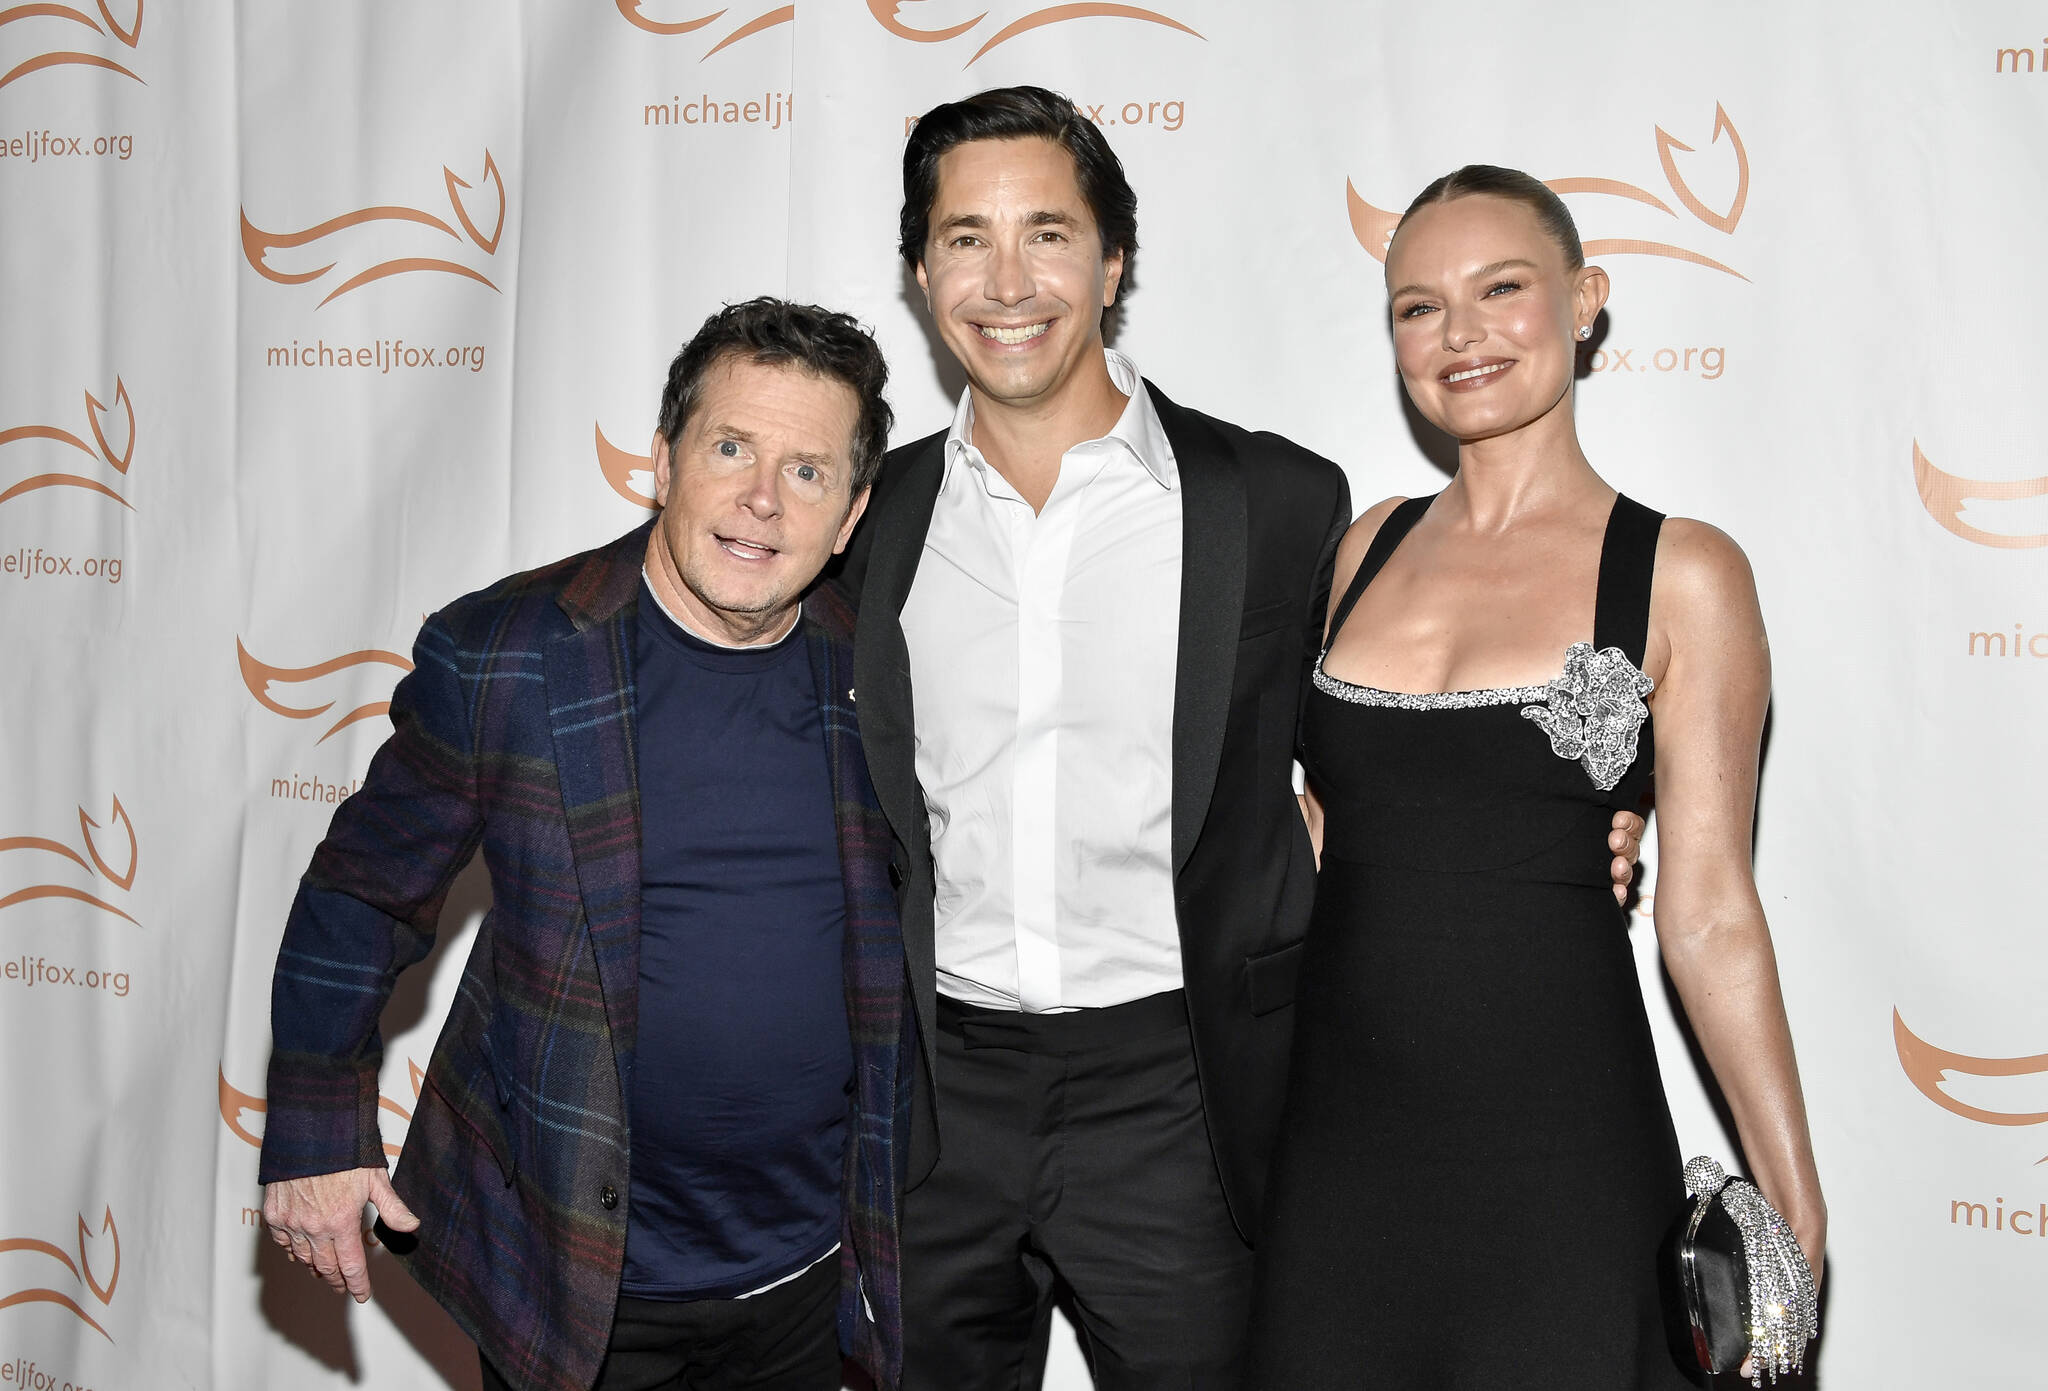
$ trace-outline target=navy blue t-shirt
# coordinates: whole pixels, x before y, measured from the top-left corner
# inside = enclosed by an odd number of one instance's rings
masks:
[[[622,1293],[643,1298],[731,1297],[791,1274],[825,1254],[839,1240],[842,1168],[852,1074],[842,958],[845,910],[827,757],[814,679],[801,627],[773,646],[731,650],[697,640],[669,618],[643,582],[639,600],[636,709],[642,829],[639,1027],[632,1089],[629,1223]]]

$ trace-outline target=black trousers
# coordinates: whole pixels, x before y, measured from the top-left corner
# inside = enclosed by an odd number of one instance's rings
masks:
[[[840,1391],[842,1367],[837,1335],[840,1258],[835,1252],[793,1281],[745,1298],[663,1301],[621,1296],[606,1357],[591,1391]],[[482,1391],[517,1391],[484,1358]]]
[[[1067,1295],[1098,1391],[1234,1391],[1241,1373],[1253,1258],[1229,1216],[1212,1157],[1182,993],[1174,992],[1107,1009],[1046,1016],[974,1010],[941,999],[937,1045],[941,1155],[931,1175],[904,1199],[902,1249],[906,1358],[903,1391],[1031,1391],[1040,1386],[1054,1298]]]

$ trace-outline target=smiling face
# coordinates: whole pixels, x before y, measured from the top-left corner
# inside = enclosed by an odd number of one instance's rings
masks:
[[[1113,303],[1124,266],[1122,253],[1104,256],[1101,235],[1077,180],[1073,158],[1059,144],[1036,137],[963,142],[940,157],[928,239],[916,272],[939,333],[981,396],[998,403],[1028,408],[1053,404],[1088,371],[1101,372],[1101,311]]]
[[[706,372],[696,407],[672,443],[657,436],[653,458],[657,500],[661,505],[655,558],[666,582],[656,587],[693,629],[716,640],[738,644],[771,640],[787,628],[804,591],[832,555],[843,549],[868,499],[850,496],[853,448],[860,403],[851,386],[794,365],[768,365],[731,355]]]
[[[1568,420],[1579,329],[1592,324],[1607,296],[1607,276],[1596,267],[1572,267],[1531,208],[1518,200],[1471,194],[1418,208],[1404,219],[1389,249],[1386,264],[1397,366],[1411,398],[1426,418],[1462,443],[1495,438],[1561,414]]]

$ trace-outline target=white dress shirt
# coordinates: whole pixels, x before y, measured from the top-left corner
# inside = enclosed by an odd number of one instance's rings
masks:
[[[1172,732],[1183,537],[1177,460],[1131,361],[1112,350],[1105,355],[1112,380],[1130,399],[1110,434],[1067,450],[1053,491],[1038,514],[972,444],[973,402],[964,391],[946,443],[944,471],[921,561],[901,616],[912,667],[917,771],[927,805],[936,873],[936,961],[939,992],[968,1004],[1037,1012],[1115,1005],[1183,986],[1171,859]]]

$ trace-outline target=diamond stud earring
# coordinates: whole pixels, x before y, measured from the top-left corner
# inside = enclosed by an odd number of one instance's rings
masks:
[[[1592,329],[1590,325],[1580,327],[1577,332],[1577,337],[1581,340],[1589,339]]]

